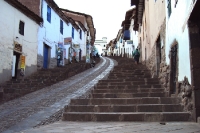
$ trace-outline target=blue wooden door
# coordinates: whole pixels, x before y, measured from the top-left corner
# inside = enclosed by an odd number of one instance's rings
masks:
[[[43,58],[44,56],[43,64],[43,68],[46,68],[47,70],[48,66],[48,46],[46,45],[44,45],[44,53]]]

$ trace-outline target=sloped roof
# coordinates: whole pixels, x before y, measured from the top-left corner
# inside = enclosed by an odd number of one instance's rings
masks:
[[[131,23],[131,19],[134,18],[135,20],[136,8],[135,7],[131,9],[126,12],[125,16],[125,20],[123,21],[122,22],[121,26],[123,27],[122,30],[122,31],[130,29],[129,28]]]
[[[122,29],[121,28],[118,32],[116,39],[116,41],[118,41],[122,33]]]
[[[44,21],[43,20],[43,19],[28,8],[20,2],[17,0],[5,0],[5,1],[20,11],[28,17],[35,21],[38,25],[39,24]]]
[[[11,1],[20,1],[20,3],[21,3],[26,7],[36,14],[40,16],[41,16],[40,10],[41,6],[41,0],[8,0]],[[60,10],[58,6],[54,1],[55,0],[45,0],[48,5],[56,12],[61,19],[67,23],[67,24],[71,22],[73,20],[71,20],[65,16],[61,10]]]
[[[79,21],[77,21],[83,31],[86,32],[87,30],[83,24]]]
[[[92,16],[87,14],[82,13],[73,11],[66,9],[59,8],[64,12],[68,12],[73,13],[79,15],[85,16],[87,24],[88,25],[91,36],[91,44],[93,45],[95,40],[96,30],[94,27],[93,20]]]
[[[139,26],[140,23],[141,25],[142,21],[144,6],[144,2],[146,1],[142,0],[131,0],[131,6],[135,5],[136,7],[136,16],[134,20],[134,26],[133,30],[137,31]]]

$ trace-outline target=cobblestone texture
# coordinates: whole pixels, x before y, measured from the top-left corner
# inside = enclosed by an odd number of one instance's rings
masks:
[[[110,72],[114,65],[112,60],[106,58],[102,58],[101,62],[94,67],[85,71],[66,80],[45,88],[41,90],[34,92],[18,99],[16,99],[0,105],[0,132],[9,133],[16,132],[37,126],[48,124],[59,120],[62,112],[63,107],[69,103],[71,98],[83,97],[87,97],[89,93],[95,84],[101,79],[105,77]]]

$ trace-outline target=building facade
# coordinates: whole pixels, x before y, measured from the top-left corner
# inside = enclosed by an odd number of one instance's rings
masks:
[[[37,71],[37,60],[38,38],[38,32],[40,24],[44,21],[38,15],[34,13],[21,3],[18,1],[12,1],[6,0],[4,1],[0,1],[1,8],[0,11],[1,12],[0,16],[0,20],[4,20],[0,22],[0,30],[2,31],[0,34],[0,51],[1,49],[0,55],[1,59],[0,64],[0,83],[2,83],[12,78],[18,78],[30,75],[31,74],[36,71]]]
[[[104,54],[108,51],[106,49],[107,41],[107,37],[102,37],[102,39],[100,40],[95,40],[94,44],[98,49],[98,54],[102,55],[106,55]]]
[[[197,80],[199,79],[199,63],[197,63],[199,50],[199,22],[198,9],[200,6],[200,2],[193,0],[185,0],[181,1],[177,0],[173,1],[172,0],[158,1],[131,0],[131,4],[136,6],[137,13],[134,22],[138,25],[134,25],[134,30],[138,31],[138,35],[139,47],[142,54],[141,60],[151,71],[152,77],[157,76],[170,96],[178,97],[182,98],[182,103],[180,103],[184,105],[184,111],[188,111],[191,112],[193,120],[196,121],[199,116],[200,118],[200,103],[199,101],[200,93]]]

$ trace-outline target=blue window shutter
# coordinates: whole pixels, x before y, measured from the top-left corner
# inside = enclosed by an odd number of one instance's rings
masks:
[[[51,23],[51,9],[47,4],[47,21]]]
[[[130,40],[130,31],[129,30],[125,30],[124,32],[124,36],[123,40]]]
[[[74,28],[72,26],[72,37],[74,40]]]
[[[63,34],[63,22],[64,21],[60,20],[60,33]]]
[[[82,39],[82,30],[80,30],[80,39]]]

